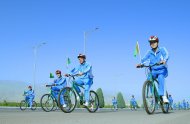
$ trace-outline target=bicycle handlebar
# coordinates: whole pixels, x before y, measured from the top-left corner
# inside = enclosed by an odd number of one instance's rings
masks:
[[[66,77],[73,77],[71,78],[76,79],[74,78],[80,75],[78,74],[72,75],[70,74]]]
[[[51,87],[56,85],[46,85],[46,87]]]
[[[149,68],[150,66],[150,68],[154,66],[158,66],[164,64],[162,63],[155,63],[157,64],[149,65],[148,66],[143,64],[139,66],[136,67],[138,68],[142,68],[146,67]]]

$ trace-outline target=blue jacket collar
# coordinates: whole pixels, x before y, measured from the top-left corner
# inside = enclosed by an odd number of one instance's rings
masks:
[[[86,63],[86,61],[85,61],[81,64],[79,65],[85,65]]]
[[[59,80],[63,79],[62,78],[62,76],[58,77]]]
[[[156,52],[154,52],[151,48],[151,53],[153,54],[157,53],[156,54],[160,52],[160,48],[158,47]]]

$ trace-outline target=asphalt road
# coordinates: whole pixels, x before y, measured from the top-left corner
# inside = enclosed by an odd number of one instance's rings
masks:
[[[115,112],[109,109],[102,109],[100,110],[96,113],[89,113],[85,110],[84,109],[76,110],[72,113],[67,114],[60,111],[51,112],[47,113],[40,110],[33,111],[27,110],[23,112],[24,111],[21,111],[17,108],[12,109],[8,108],[0,108],[0,124],[190,124],[190,111],[185,110],[187,111],[182,110],[178,111],[172,111],[168,114],[163,114],[160,110],[156,111],[154,115],[147,115],[144,110],[133,111],[127,110],[120,110]]]

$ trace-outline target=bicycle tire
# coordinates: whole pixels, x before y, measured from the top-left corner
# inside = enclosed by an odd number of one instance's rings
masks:
[[[52,111],[52,110],[54,106],[53,104],[53,106],[48,108],[47,106],[48,102],[47,100],[44,104],[43,101],[43,100],[47,95],[48,99],[50,97],[52,100],[54,104],[54,101],[51,95],[49,94],[44,94],[41,98],[40,103],[42,110],[46,111],[44,112],[48,112]],[[50,109],[49,110],[49,108],[50,108]]]
[[[161,105],[162,112],[165,114],[169,112],[169,103],[163,103],[163,102],[162,100],[160,105]],[[166,91],[166,96],[168,99],[168,93]]]
[[[61,110],[65,113],[71,113],[75,108],[77,104],[77,101],[76,94],[73,89],[69,87],[64,87],[66,88],[63,88],[60,92],[58,96],[58,104]],[[61,97],[64,96],[64,101],[67,102],[67,106],[69,107],[64,108],[61,103]],[[75,104],[71,103],[70,95],[70,93],[68,96],[68,92],[69,93],[72,92],[74,96],[74,103]],[[71,104],[74,106],[71,107]]]
[[[143,101],[144,107],[148,115],[149,114],[153,114],[155,110],[156,101],[155,98],[155,93],[151,93],[154,95],[154,99],[153,104],[154,102],[154,107],[153,107],[151,112],[149,109],[149,108],[146,98],[146,92],[147,88],[146,90],[148,84],[149,86],[152,82],[148,80],[144,82],[142,92]],[[152,97],[153,97],[153,96],[152,95]]]
[[[27,106],[27,102],[24,100],[23,99],[20,103],[20,108],[22,111],[26,110]]]
[[[93,94],[95,95],[95,99],[90,99],[89,104],[92,106],[87,106],[86,108],[90,113],[94,113],[98,110],[99,106],[99,99],[97,93],[95,91],[91,90],[90,93],[90,98],[92,93]],[[94,101],[98,102],[96,103],[96,107],[94,110],[94,105],[91,105],[95,102]]]
[[[31,110],[36,110],[37,106],[37,104],[34,100],[32,106]]]

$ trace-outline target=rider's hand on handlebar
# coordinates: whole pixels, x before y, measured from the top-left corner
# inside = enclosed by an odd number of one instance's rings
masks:
[[[162,60],[162,62],[161,60],[159,64],[164,64],[165,66],[166,62],[167,61]]]
[[[84,74],[82,72],[78,74],[78,76],[82,76]]]
[[[69,77],[70,74],[65,74],[66,77]]]
[[[135,66],[137,67],[135,68],[140,68],[144,65],[141,64],[139,64]]]

